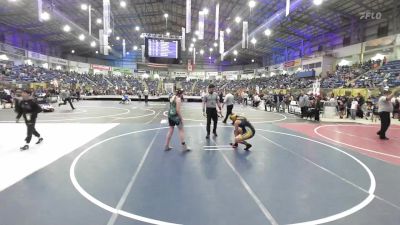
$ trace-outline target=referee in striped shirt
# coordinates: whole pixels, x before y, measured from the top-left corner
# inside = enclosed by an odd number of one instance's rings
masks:
[[[208,87],[208,92],[203,98],[203,115],[206,115],[207,119],[207,128],[206,126],[207,134],[206,139],[209,139],[210,135],[210,132],[211,120],[213,120],[213,132],[214,136],[217,136],[216,129],[217,129],[218,117],[218,113],[220,112],[221,108],[220,102],[218,100],[218,94],[214,92],[215,85],[211,84]]]

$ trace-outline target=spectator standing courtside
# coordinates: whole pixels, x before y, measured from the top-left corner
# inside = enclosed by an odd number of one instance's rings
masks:
[[[62,99],[63,103],[59,103],[59,108],[62,105],[66,105],[68,101],[68,104],[69,102],[71,108],[73,109],[71,110],[75,110],[74,106],[73,105],[71,100],[71,96],[69,90],[63,90],[60,94],[60,98]]]
[[[143,92],[143,93],[145,100],[145,104],[149,103],[148,102],[149,92],[146,88]]]
[[[226,123],[227,121],[227,120],[232,113],[232,112],[234,105],[234,97],[228,90],[228,92],[225,96],[224,102],[222,106],[222,108],[223,108],[225,104],[227,108],[226,116],[224,120],[223,119],[223,123]]]
[[[22,150],[27,150],[29,149],[29,145],[32,138],[32,135],[36,136],[39,140],[35,144],[40,144],[43,140],[43,139],[37,131],[35,127],[36,121],[38,114],[42,111],[41,108],[36,101],[31,95],[31,92],[27,90],[23,90],[21,96],[22,96],[22,100],[18,101],[16,105],[15,110],[18,114],[16,118],[16,122],[18,123],[20,118],[23,117],[26,125],[27,127],[27,137],[25,138],[26,144],[19,149]]]
[[[393,105],[391,101],[394,95],[388,89],[384,89],[383,96],[380,97],[378,101],[378,110],[381,122],[381,128],[377,133],[380,137],[381,140],[389,140],[386,136],[386,132],[388,129],[390,125],[391,120],[390,115],[391,112],[393,112]]]
[[[351,117],[354,121],[356,118],[356,113],[359,105],[358,101],[354,98],[355,99],[351,99]]]
[[[206,129],[207,133],[206,139],[209,139],[210,133],[211,120],[213,120],[213,132],[214,136],[217,136],[216,130],[217,128],[218,118],[218,114],[221,109],[220,102],[219,104],[218,98],[218,94],[214,92],[215,85],[211,84],[208,87],[208,92],[203,98],[203,115],[206,115],[207,119],[207,125]]]

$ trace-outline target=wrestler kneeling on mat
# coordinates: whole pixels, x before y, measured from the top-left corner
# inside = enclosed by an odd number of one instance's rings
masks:
[[[239,116],[235,114],[231,114],[230,119],[231,119],[235,129],[234,130],[234,137],[235,135],[234,143],[230,143],[233,148],[237,148],[239,143],[243,144],[247,147],[244,150],[248,151],[252,146],[252,145],[245,141],[251,138],[255,135],[255,130],[253,126],[245,117]]]

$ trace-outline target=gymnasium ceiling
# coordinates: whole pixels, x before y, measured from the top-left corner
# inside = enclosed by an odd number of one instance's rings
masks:
[[[253,58],[258,58],[273,51],[279,51],[287,48],[296,48],[302,40],[309,40],[313,38],[332,33],[339,35],[345,34],[351,24],[363,23],[360,17],[364,11],[382,12],[382,19],[389,19],[396,8],[397,0],[324,0],[320,6],[313,5],[313,0],[291,0],[292,4],[297,2],[288,17],[282,16],[278,17],[279,12],[285,11],[286,0],[256,0],[256,6],[250,11],[248,4],[249,0],[220,0],[220,30],[226,30],[229,26],[231,30],[230,34],[225,33],[225,50],[231,50],[229,56],[235,48],[240,51],[238,57]],[[102,24],[96,24],[96,18],[102,18],[102,0],[43,0],[43,8],[51,14],[51,20],[42,23],[37,20],[37,0],[0,0],[5,3],[0,4],[0,23],[29,33],[36,37],[56,45],[62,46],[64,53],[69,52],[74,49],[77,55],[94,55],[95,49],[90,47],[90,40],[98,40],[98,30],[102,28]],[[181,35],[181,29],[186,23],[186,0],[126,0],[126,7],[120,7],[120,0],[111,0],[112,21],[111,26],[112,30],[111,45],[115,54],[121,53],[122,49],[121,39],[126,38],[127,51],[131,51],[134,45],[140,46],[144,42],[140,36],[141,32],[163,34],[168,31],[173,35]],[[192,28],[197,28],[199,11],[206,7],[209,11],[205,23],[205,40],[195,42],[197,50],[204,48],[207,56],[210,47],[214,48],[212,55],[217,58],[217,50],[214,46],[215,7],[218,0],[192,0]],[[243,50],[239,46],[242,36],[242,25],[235,22],[237,16],[249,21],[249,32],[257,41],[255,45],[249,43],[249,49]],[[92,8],[92,38],[88,38],[84,41],[78,40],[78,35],[88,31],[88,12],[81,9],[83,3],[90,4]],[[187,47],[195,36],[193,32],[187,35]],[[272,35],[268,37],[263,34],[266,27],[272,29]],[[66,24],[71,24],[71,31],[67,33],[61,29]],[[165,12],[169,15],[166,29]],[[270,22],[272,17],[277,17],[275,21]],[[140,31],[135,30],[136,25],[140,27]],[[118,35],[120,40],[115,40]]]

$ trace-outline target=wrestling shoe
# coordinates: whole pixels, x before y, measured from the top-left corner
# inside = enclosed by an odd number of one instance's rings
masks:
[[[238,147],[238,143],[230,143],[230,144],[233,148],[237,148]]]
[[[29,149],[29,145],[25,144],[27,145],[25,145],[22,147],[19,148],[21,149],[19,150],[24,151]]]
[[[249,149],[253,146],[250,144],[246,144],[246,148],[244,148],[245,151],[249,151]]]
[[[43,138],[41,136],[36,143],[36,144],[40,144],[43,140]]]

